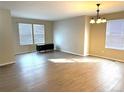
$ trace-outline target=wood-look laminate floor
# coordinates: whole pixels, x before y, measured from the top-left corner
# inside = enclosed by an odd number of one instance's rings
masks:
[[[16,63],[8,66],[0,67],[0,91],[17,91],[15,92],[21,91],[25,91],[23,92],[30,91],[42,91],[40,92],[47,91],[57,91],[61,92],[70,91],[97,91],[99,92],[104,91],[124,91],[124,63],[117,62],[113,62],[109,60],[93,57],[85,57],[77,56],[61,52],[38,53],[35,52],[36,53],[31,53],[19,55],[16,56]]]

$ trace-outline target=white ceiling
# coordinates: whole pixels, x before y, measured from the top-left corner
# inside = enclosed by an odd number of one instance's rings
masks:
[[[95,15],[96,13],[96,3],[98,3],[99,2],[93,1],[62,1],[31,1],[0,1],[0,6],[1,8],[10,9],[11,11],[12,16],[18,17],[29,18],[36,19],[53,20],[58,20],[71,17],[83,15]],[[103,1],[101,2],[100,11],[101,14],[106,13],[108,13],[120,11],[124,11],[124,1]]]

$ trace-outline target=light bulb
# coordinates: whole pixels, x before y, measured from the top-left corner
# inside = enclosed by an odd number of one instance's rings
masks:
[[[90,21],[91,24],[94,24],[95,22],[94,18],[93,17]]]
[[[101,18],[98,18],[96,21],[97,24],[101,23]]]
[[[102,23],[106,23],[107,21],[104,17],[102,20]]]

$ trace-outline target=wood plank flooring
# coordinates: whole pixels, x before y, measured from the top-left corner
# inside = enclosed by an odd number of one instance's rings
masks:
[[[0,91],[2,92],[6,91],[7,92],[11,91],[12,92],[24,92],[28,91],[33,92],[33,91],[37,92],[39,91],[41,92],[48,91],[57,92],[55,91],[62,92],[66,92],[70,91],[71,92],[76,91],[76,92],[80,91],[84,92],[89,91],[87,92],[95,91],[99,92],[108,91],[115,91],[119,92],[124,91],[124,63],[110,61],[110,60],[103,59],[94,57],[83,57],[69,54],[61,52],[38,53],[37,53],[35,52],[36,53],[31,53],[19,55],[16,56],[16,63],[11,65],[3,66],[5,67],[0,67]]]

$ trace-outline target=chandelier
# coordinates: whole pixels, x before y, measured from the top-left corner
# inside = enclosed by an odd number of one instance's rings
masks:
[[[94,18],[92,17],[90,21],[91,24],[97,23],[97,24],[101,23],[105,23],[107,20],[105,18],[101,18],[99,15],[100,10],[99,9],[100,4],[96,4],[97,6],[97,11],[96,9],[97,14],[96,18]]]

